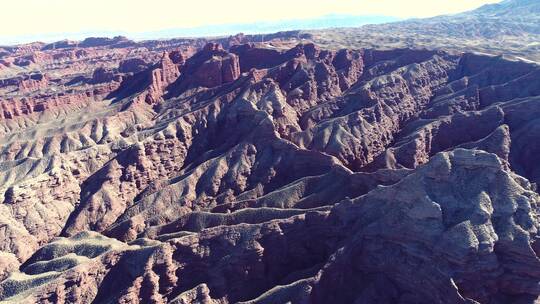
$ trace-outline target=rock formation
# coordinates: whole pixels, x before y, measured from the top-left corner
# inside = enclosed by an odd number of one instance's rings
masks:
[[[402,49],[327,50],[309,42],[287,48],[252,43],[250,36],[237,36],[224,41],[188,40],[134,42],[121,38],[30,45],[7,51],[2,60],[15,63],[0,70],[0,284],[0,300],[9,303],[508,303],[534,303],[540,298],[539,220],[540,144],[540,66],[496,57],[454,52]]]

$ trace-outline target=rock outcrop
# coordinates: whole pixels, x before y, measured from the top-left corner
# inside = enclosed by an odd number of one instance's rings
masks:
[[[177,95],[188,89],[199,87],[210,88],[216,87],[226,83],[229,83],[237,79],[240,75],[240,69],[238,56],[224,50],[220,44],[214,43],[209,43],[199,52],[185,61],[185,63],[182,67],[182,75],[171,87],[171,92]]]
[[[115,75],[113,71],[108,70],[102,67],[99,67],[94,71],[92,76],[92,80],[91,80],[94,84],[107,83],[115,81],[118,81],[118,78],[115,79]]]
[[[201,301],[262,303],[277,302],[348,303],[357,301],[387,303],[483,303],[532,300],[539,295],[537,284],[540,279],[540,261],[533,248],[539,226],[536,217],[540,198],[527,181],[506,169],[503,163],[496,155],[478,151],[459,149],[451,152],[437,154],[426,164],[394,185],[378,188],[358,198],[344,200],[329,210],[308,209],[269,221],[263,215],[271,210],[262,209],[259,216],[252,214],[250,224],[231,223],[210,228],[196,225],[182,234],[156,234],[153,241],[141,239],[129,245],[94,234],[82,233],[68,239],[60,239],[40,249],[22,266],[20,273],[13,273],[0,284],[0,295],[5,299],[17,293],[29,303],[53,297],[75,302],[119,300],[146,303],[194,303]],[[242,222],[249,218],[236,212],[226,216],[234,216]],[[131,266],[130,275],[124,271]]]
[[[490,56],[423,50],[326,50],[308,42],[289,48],[252,43],[251,36],[241,35],[210,43],[203,39],[133,42],[121,37],[110,39],[89,39],[79,43],[40,44],[5,50],[4,60],[15,64],[0,71],[0,271],[0,301],[16,303],[466,303],[534,303],[540,298],[539,219],[540,145],[540,67]]]
[[[120,62],[119,67],[119,72],[124,73],[137,73],[142,71],[147,68],[147,64],[145,60],[140,58],[130,58],[132,59],[127,59]]]

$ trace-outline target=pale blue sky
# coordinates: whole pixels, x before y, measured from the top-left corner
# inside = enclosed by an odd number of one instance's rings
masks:
[[[232,24],[310,18],[331,14],[366,15],[381,15],[405,18],[412,17],[425,17],[456,13],[476,8],[484,4],[498,2],[498,0],[250,0],[188,0],[29,0],[11,0],[2,2],[2,18],[0,18],[0,43],[30,37],[49,39],[75,33],[126,33],[149,32],[175,28],[185,28],[221,24]]]

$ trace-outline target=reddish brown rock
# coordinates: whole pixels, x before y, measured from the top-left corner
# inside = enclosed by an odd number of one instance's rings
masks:
[[[231,47],[231,52],[239,56],[240,60],[241,71],[244,72],[249,71],[254,68],[261,69],[278,65],[285,61],[280,51],[274,49],[262,48],[257,47],[253,44],[243,44]]]
[[[237,55],[229,53],[223,49],[220,44],[213,43],[209,43],[199,52],[186,61],[181,70],[181,77],[170,87],[171,94],[178,95],[190,88],[202,87],[207,88],[213,88],[236,80],[240,75],[240,70],[239,59]]]
[[[147,68],[147,64],[143,59],[137,58],[130,58],[132,59],[127,59],[120,62],[119,68],[119,72],[124,73],[137,73],[142,71]]]
[[[44,64],[49,62],[53,60],[53,58],[50,54],[43,52],[35,51],[37,52],[33,52],[29,55],[18,57],[15,58],[14,63],[15,65],[22,66],[27,66],[31,64]]]
[[[103,37],[90,37],[85,39],[78,44],[78,46],[83,47],[105,47],[103,46],[112,47],[124,47],[135,44],[132,41],[125,37],[121,36],[117,36],[113,38]]]
[[[29,65],[48,77],[37,90],[16,91],[21,80],[31,79],[22,68],[7,67],[0,83],[2,117],[0,121],[0,275],[0,300],[20,302],[119,303],[356,303],[532,303],[539,299],[538,216],[539,144],[539,67],[486,56],[423,50],[325,50],[307,42],[288,49],[279,43],[236,45],[229,50],[203,39],[181,39],[133,43],[120,38],[89,40],[84,48],[67,42],[59,49],[42,44],[2,50],[7,62],[41,52],[53,58]],[[249,41],[255,36],[245,35],[230,40]],[[10,75],[16,68],[22,75]]]
[[[185,57],[181,50],[176,50],[169,52],[169,54],[168,55],[174,64],[181,65],[185,63]]]
[[[148,93],[146,97],[146,102],[152,104],[158,102],[165,92],[164,91],[167,86],[172,83],[178,78],[179,74],[179,69],[178,67],[171,58],[170,54],[164,53],[160,62],[152,71],[151,80],[152,82],[148,90]]]
[[[39,90],[46,88],[48,85],[48,80],[46,75],[40,74],[32,74],[34,75],[30,75],[28,79],[23,79],[18,85],[19,91],[23,92],[23,93],[36,91]]]
[[[82,59],[91,55],[91,52],[88,51],[84,49],[73,49],[75,50],[70,50],[62,51],[55,53],[53,53],[53,60],[78,60]]]
[[[92,81],[94,84],[107,83],[114,81],[115,77],[115,76],[114,72],[106,69],[102,67],[100,67],[95,70],[94,71],[92,77]]]
[[[201,65],[194,73],[194,85],[206,87],[210,88],[218,86],[224,83],[231,82],[237,79],[240,74],[238,59],[236,55],[231,54],[224,58],[223,57],[218,59],[213,57],[207,61],[201,64]]]

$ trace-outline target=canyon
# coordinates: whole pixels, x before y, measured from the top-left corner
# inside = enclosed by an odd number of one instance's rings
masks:
[[[313,34],[282,31],[262,42],[259,35],[135,42],[123,37],[39,43],[0,48],[0,303],[420,303],[537,303],[540,299],[540,115],[540,65],[527,61],[459,49],[330,47]]]

